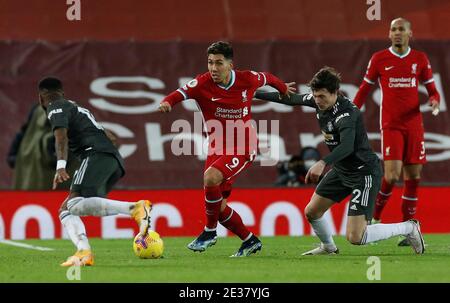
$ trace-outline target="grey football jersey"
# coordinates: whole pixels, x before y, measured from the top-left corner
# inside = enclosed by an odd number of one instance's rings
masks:
[[[370,145],[367,134],[360,111],[349,99],[343,96],[339,95],[334,106],[326,110],[321,110],[317,107],[312,94],[292,94],[290,98],[284,97],[281,100],[278,93],[267,93],[257,92],[255,95],[256,98],[289,105],[298,105],[307,106],[315,108],[318,122],[326,143],[331,153],[322,159],[328,164],[333,164],[336,171],[344,175],[350,176],[355,174],[379,172],[379,160],[377,156],[373,151]]]
[[[103,128],[95,119],[88,109],[78,106],[75,102],[64,99],[60,99],[50,103],[47,108],[47,116],[51,124],[53,130],[66,127],[69,141],[69,149],[77,156],[81,158],[90,151],[109,153],[113,154],[118,160],[124,172],[124,162],[117,149],[112,143],[105,133]]]

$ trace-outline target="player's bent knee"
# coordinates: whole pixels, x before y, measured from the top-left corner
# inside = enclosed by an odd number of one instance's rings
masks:
[[[309,222],[316,220],[322,217],[323,214],[319,213],[321,212],[318,212],[311,207],[306,206],[304,210],[305,216]]]
[[[408,175],[405,175],[404,180],[420,180],[421,176],[420,173],[416,174],[418,173],[412,173],[414,174],[409,173]]]
[[[215,177],[210,177],[212,176],[206,177],[205,175],[204,182],[204,186],[216,186],[221,184],[222,182],[223,181],[219,178]]]
[[[394,172],[388,173],[390,172],[386,173],[384,179],[385,177],[386,182],[388,182],[390,184],[394,184],[399,181],[400,177],[400,175],[395,172],[393,173]]]
[[[72,209],[80,202],[85,198],[82,197],[75,197],[67,201],[66,206],[66,210],[67,210],[71,213],[72,213]]]
[[[362,235],[361,233],[357,232],[349,232],[346,234],[346,238],[348,241],[349,242],[354,245],[361,245]]]
[[[216,186],[221,184],[223,180],[223,177],[221,172],[216,169],[210,169],[206,171],[204,175],[204,185],[207,186]]]
[[[59,216],[62,212],[63,212],[68,210],[66,204],[65,204],[61,205],[61,206],[58,211]]]
[[[67,204],[68,200],[66,199],[61,205],[58,211],[58,213],[60,216],[62,212],[68,211]]]

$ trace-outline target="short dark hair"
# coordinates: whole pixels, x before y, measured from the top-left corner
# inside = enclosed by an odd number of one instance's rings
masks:
[[[327,89],[331,93],[335,93],[339,90],[340,86],[341,77],[339,73],[335,69],[331,67],[325,66],[318,71],[311,80],[308,85],[312,91],[316,91],[322,89]]]
[[[39,81],[38,87],[39,91],[43,91],[45,90],[51,92],[58,91],[62,91],[63,89],[62,81],[55,77],[46,77]]]
[[[398,21],[403,21],[407,27],[411,30],[412,28],[411,22],[408,20],[402,17],[397,17],[399,18],[396,18],[391,21],[391,26],[393,22]]]
[[[219,42],[215,42],[209,46],[207,50],[207,54],[222,54],[226,60],[227,59],[232,60],[233,58],[233,49],[231,44],[227,42],[221,41],[217,41]]]

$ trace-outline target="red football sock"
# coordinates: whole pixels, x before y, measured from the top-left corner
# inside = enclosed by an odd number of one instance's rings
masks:
[[[228,206],[227,204],[225,208],[222,212],[221,212],[219,217],[219,221],[222,225],[235,234],[242,240],[246,240],[250,234],[250,232],[243,223],[243,222],[239,214]]]
[[[206,220],[206,227],[209,229],[214,229],[217,227],[217,223],[219,218],[221,205],[223,199],[221,190],[219,186],[204,186],[205,198]]]
[[[383,210],[383,209],[391,195],[394,184],[390,184],[386,181],[384,177],[382,179],[382,183],[381,188],[378,194],[377,194],[374,212],[373,217],[376,220],[380,220],[381,214]]]
[[[402,206],[403,220],[406,221],[415,217],[418,200],[417,195],[417,191],[420,180],[421,179],[414,179],[412,180],[404,180],[404,187],[402,199]]]

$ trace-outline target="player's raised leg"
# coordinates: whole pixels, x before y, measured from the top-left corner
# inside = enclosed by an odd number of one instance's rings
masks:
[[[91,154],[83,160],[80,168],[74,176],[71,188],[71,190],[79,193],[78,197],[74,198],[67,202],[68,209],[71,214],[79,216],[106,216],[122,214],[131,216],[137,222],[141,234],[146,234],[150,224],[150,214],[152,207],[151,202],[147,200],[141,200],[137,202],[128,202],[120,201],[104,198],[118,180],[123,174],[118,162],[112,154],[96,152]]]
[[[96,152],[92,152],[82,160],[79,170],[74,175],[71,187],[71,193],[60,215],[63,223],[70,236],[70,231],[73,229],[76,236],[81,239],[77,248],[77,252],[61,265],[63,266],[82,265],[93,265],[93,257],[91,249],[82,243],[88,243],[86,233],[84,227],[80,225],[80,216],[107,216],[121,214],[129,215],[134,218],[139,227],[140,233],[145,235],[150,225],[150,212],[152,208],[151,202],[147,200],[141,200],[137,202],[125,202],[104,198],[115,183],[119,180],[123,173],[119,163],[113,155],[106,153]]]
[[[70,199],[66,202],[60,212],[60,219],[70,238],[77,248],[77,252],[61,265],[66,266],[81,265],[90,266],[94,264],[93,255],[89,244],[84,225],[79,216],[105,216],[121,214],[129,215],[135,219],[140,229],[140,234],[146,234],[150,225],[150,220],[151,202],[147,200],[141,200],[137,202],[125,202],[96,197],[92,197],[86,198],[77,196]]]
[[[129,202],[113,200],[99,197],[90,197],[86,198],[82,197],[77,197],[67,201],[68,209],[71,214],[78,216],[108,216],[121,214],[130,216],[135,220],[139,227],[139,232],[142,234],[146,234],[150,225],[150,214],[152,207],[150,200],[141,200],[137,202]]]

